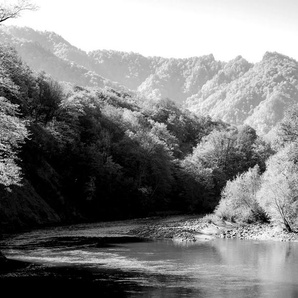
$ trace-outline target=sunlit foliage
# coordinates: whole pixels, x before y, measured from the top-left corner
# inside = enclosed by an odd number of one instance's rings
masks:
[[[292,231],[294,227],[297,227],[298,213],[298,176],[297,153],[297,144],[292,144],[279,151],[277,154],[269,158],[267,162],[267,169],[262,178],[262,185],[260,190],[257,195],[259,204],[263,207],[274,223],[281,224],[287,231]]]

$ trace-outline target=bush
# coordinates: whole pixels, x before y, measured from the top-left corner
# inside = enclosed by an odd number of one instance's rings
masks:
[[[228,181],[225,187],[222,192],[222,196],[221,200],[219,204],[215,210],[215,214],[219,217],[225,220],[242,222],[249,222],[262,221],[266,220],[266,215],[264,211],[260,206],[256,198],[257,192],[261,185],[261,177],[259,173],[259,167],[255,166],[254,168],[250,168],[247,172],[237,176],[234,180]]]

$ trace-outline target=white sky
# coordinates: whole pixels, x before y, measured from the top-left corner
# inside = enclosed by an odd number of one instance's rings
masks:
[[[181,58],[214,54],[215,59],[227,61],[241,55],[249,61],[254,62],[260,61],[266,51],[276,51],[294,58],[298,60],[298,0],[83,0],[31,0],[39,6],[39,10],[35,12],[24,12],[20,19],[7,21],[7,25],[27,26],[39,30],[54,31],[74,45],[86,51],[101,49],[108,49],[139,53],[145,56],[157,56]]]

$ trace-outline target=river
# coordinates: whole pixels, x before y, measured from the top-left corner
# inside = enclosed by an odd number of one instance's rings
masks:
[[[9,259],[24,262],[24,266],[12,271],[0,273],[0,288],[9,291],[7,297],[84,297],[242,297],[298,297],[298,243],[220,239],[215,239],[208,241],[198,241],[194,243],[174,242],[170,240],[148,241],[129,235],[128,231],[138,225],[138,221],[125,221],[127,222],[78,225],[55,228],[42,229],[24,233],[6,236],[0,243],[0,249]]]

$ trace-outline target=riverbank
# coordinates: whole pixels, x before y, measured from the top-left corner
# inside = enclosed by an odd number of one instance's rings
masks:
[[[100,292],[100,297],[219,297],[224,293],[229,297],[291,297],[298,287],[298,245],[294,243],[260,242],[256,245],[255,241],[236,241],[217,239],[217,241],[205,241],[217,237],[224,230],[228,236],[226,228],[230,228],[229,223],[216,224],[208,218],[182,215],[180,216],[154,217],[128,220],[75,225],[34,230],[5,237],[0,241],[0,248],[7,259],[2,256],[6,269],[0,264],[0,283],[2,297],[44,297],[88,297]],[[169,238],[169,241],[148,241],[149,237],[162,239]],[[255,291],[261,283],[262,291]],[[189,241],[179,244],[173,241]],[[8,267],[14,263],[16,267]]]
[[[284,231],[284,230],[272,224],[265,223],[247,224],[238,224],[220,220],[220,219],[210,216],[205,217],[179,217],[181,218],[173,217],[164,218],[155,221],[151,221],[130,231],[133,234],[139,237],[154,239],[171,239],[175,241],[207,241],[215,238],[219,238],[249,240],[286,241],[298,242],[298,233]]]

